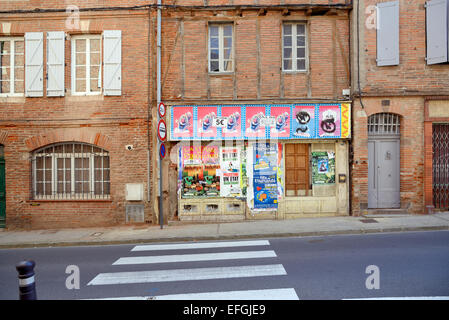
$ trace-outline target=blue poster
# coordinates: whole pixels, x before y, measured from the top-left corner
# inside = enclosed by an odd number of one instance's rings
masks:
[[[257,143],[253,145],[253,168],[254,176],[259,175],[263,175],[274,174],[277,172],[278,154],[278,144],[262,143]]]
[[[277,209],[278,205],[277,190],[277,174],[271,174],[269,175],[254,175],[253,182],[254,180],[254,209]]]

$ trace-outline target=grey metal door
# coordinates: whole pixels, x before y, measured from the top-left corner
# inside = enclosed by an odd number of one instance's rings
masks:
[[[399,137],[386,138],[382,137],[374,140],[369,140],[368,145],[368,181],[369,185],[368,192],[368,208],[400,208],[400,142]]]

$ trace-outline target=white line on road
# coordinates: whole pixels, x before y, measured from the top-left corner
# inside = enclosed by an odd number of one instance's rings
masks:
[[[114,265],[141,264],[164,263],[180,262],[201,261],[224,260],[240,259],[259,258],[269,258],[277,256],[275,252],[271,250],[267,250],[265,251],[249,251],[231,252],[215,253],[193,254],[172,255],[152,256],[128,257],[124,257],[119,259],[112,264]]]
[[[366,298],[360,298],[342,299],[345,300],[449,300],[449,296],[426,296],[422,297],[386,297]]]
[[[272,289],[252,290],[232,291],[214,292],[194,293],[176,294],[156,296],[143,296],[125,297],[111,298],[91,299],[94,300],[299,300],[299,299],[294,288],[284,288],[280,289]]]
[[[226,241],[216,242],[194,243],[172,244],[165,244],[143,245],[136,246],[130,251],[141,251],[164,250],[191,249],[214,248],[234,247],[247,246],[263,246],[270,245],[269,240],[256,240],[252,241]]]
[[[214,279],[237,278],[265,276],[286,275],[287,273],[281,264],[273,265],[261,265],[249,266],[227,267],[201,268],[168,270],[144,271],[129,272],[101,273],[88,283],[88,285],[126,284],[137,283],[163,282],[176,281],[199,280]]]

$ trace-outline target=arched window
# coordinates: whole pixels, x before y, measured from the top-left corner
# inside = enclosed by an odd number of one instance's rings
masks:
[[[368,117],[368,135],[400,135],[400,116],[396,114],[390,113],[378,113],[372,115]]]
[[[98,199],[108,199],[110,194],[110,164],[109,153],[102,149],[92,145],[84,143],[71,142],[54,144],[34,151],[32,155],[32,195],[34,199],[64,200],[71,199],[79,200]]]

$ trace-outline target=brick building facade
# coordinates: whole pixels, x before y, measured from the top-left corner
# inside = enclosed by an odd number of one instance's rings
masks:
[[[40,228],[106,226],[124,222],[127,203],[125,189],[127,184],[138,184],[144,188],[142,199],[137,203],[144,207],[144,221],[153,221],[153,215],[148,196],[150,135],[148,123],[151,88],[149,62],[149,10],[116,10],[114,6],[123,5],[125,1],[70,1],[71,9],[66,12],[67,3],[58,1],[1,1],[0,30],[2,73],[0,100],[0,144],[5,165],[6,199],[6,227],[11,228]],[[82,10],[99,6],[110,7],[111,10]],[[140,4],[140,1],[126,1],[126,5]],[[36,7],[43,10],[32,12]],[[126,149],[131,144],[132,150]],[[21,13],[13,12],[20,9]]]
[[[447,1],[369,1],[354,1],[352,16],[352,86],[354,94],[353,111],[353,148],[352,179],[353,214],[392,212],[421,213],[431,212],[434,205],[434,198],[437,193],[447,199],[447,189],[439,191],[433,188],[438,184],[431,176],[436,172],[442,178],[441,185],[447,173],[443,167],[433,168],[432,145],[432,123],[448,122],[447,106],[449,79],[449,67],[447,63],[447,15]],[[447,149],[440,151],[443,162],[447,162]],[[439,59],[439,52],[434,51],[438,46],[443,52],[443,57]],[[447,209],[447,200],[440,209]],[[442,143],[447,145],[447,134]]]

